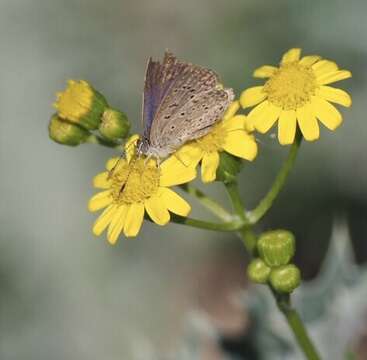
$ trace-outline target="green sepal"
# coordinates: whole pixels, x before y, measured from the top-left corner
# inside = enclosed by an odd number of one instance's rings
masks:
[[[263,260],[259,258],[256,258],[251,261],[247,268],[247,274],[250,280],[256,283],[265,284],[268,280],[269,276],[271,272],[271,268],[267,266]]]
[[[98,128],[103,137],[109,140],[113,141],[125,139],[128,136],[130,128],[130,123],[127,117],[123,112],[111,108],[107,108],[102,115],[102,120]]]
[[[288,264],[293,257],[295,253],[295,240],[294,236],[291,232],[284,230],[275,230],[273,231],[269,231],[261,234],[257,243],[257,249],[260,257],[264,260],[267,265],[271,267],[275,267]]]
[[[54,141],[60,144],[65,145],[72,146],[76,146],[87,141],[88,137],[91,135],[89,131],[75,124],[62,119],[56,114],[51,117],[48,129],[50,138]]]
[[[103,95],[94,89],[93,90],[93,98],[92,102],[91,107],[88,113],[81,117],[79,121],[80,126],[82,126],[89,130],[93,130],[97,129],[100,124],[102,120],[102,116],[104,112],[108,107],[107,101]]]
[[[216,174],[216,181],[221,181],[225,183],[229,183],[235,181],[239,172],[240,172],[242,167],[242,163],[241,159],[238,158],[224,151],[220,153],[220,161]]]
[[[293,264],[288,264],[290,265],[281,266],[277,268],[272,269],[270,275],[270,283],[274,290],[278,292],[285,293],[290,293],[300,285],[301,280],[301,276],[299,268]]]

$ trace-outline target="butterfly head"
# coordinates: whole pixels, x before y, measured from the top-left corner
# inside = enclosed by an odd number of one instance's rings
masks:
[[[172,152],[165,148],[156,147],[152,146],[148,138],[144,137],[143,137],[137,141],[137,155],[140,156],[144,155],[145,156],[149,158],[154,158],[160,160],[164,159],[169,156]]]

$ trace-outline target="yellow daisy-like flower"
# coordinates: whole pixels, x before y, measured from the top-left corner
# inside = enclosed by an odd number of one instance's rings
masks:
[[[284,145],[293,143],[296,131],[297,123],[305,139],[311,141],[319,139],[319,125],[317,119],[329,129],[334,130],[342,123],[342,117],[340,113],[330,102],[339,104],[347,107],[351,106],[351,97],[343,90],[328,86],[328,84],[351,77],[351,72],[346,70],[340,70],[335,62],[323,59],[316,55],[300,57],[302,49],[294,48],[284,54],[279,67],[265,65],[255,70],[254,76],[260,78],[268,78],[265,84],[247,89],[241,94],[240,101],[243,108],[251,107],[257,105],[248,115],[248,121],[257,130],[262,133],[266,133],[278,119],[278,138],[280,143]]]
[[[170,221],[170,212],[183,216],[187,216],[191,209],[190,205],[168,187],[185,183],[194,179],[196,175],[195,168],[187,167],[171,157],[158,166],[155,160],[132,156],[135,152],[134,146],[139,136],[135,135],[125,144],[126,154],[126,159],[113,158],[108,161],[106,166],[107,170],[97,175],[93,181],[95,187],[103,190],[92,197],[89,202],[88,209],[93,212],[105,208],[95,223],[93,229],[94,234],[98,236],[107,228],[107,237],[110,244],[115,244],[121,232],[128,237],[135,237],[141,228],[144,217],[145,210],[154,223],[164,225]]]
[[[209,133],[201,138],[185,145],[177,151],[175,155],[179,162],[192,166],[197,166],[201,161],[201,173],[203,182],[210,182],[214,181],[216,177],[216,173],[220,160],[220,152],[225,151],[235,156],[251,161],[257,156],[257,145],[253,135],[249,134],[247,127],[247,119],[245,115],[235,115],[240,106],[238,101],[234,101],[229,107],[221,121],[217,123]]]

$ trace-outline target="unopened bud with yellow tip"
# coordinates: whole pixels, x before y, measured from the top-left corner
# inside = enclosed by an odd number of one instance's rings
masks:
[[[263,260],[259,258],[257,258],[252,260],[248,266],[247,270],[247,274],[250,280],[256,283],[265,284],[268,280],[269,276],[271,272],[271,268],[267,266]]]
[[[114,109],[108,108],[110,109],[106,109],[102,115],[102,120],[98,128],[100,132],[105,138],[109,140],[114,141],[126,138],[128,136],[130,128],[130,124],[128,120],[126,115],[122,112]]]
[[[271,267],[275,267],[288,264],[293,257],[295,253],[295,239],[292,233],[288,231],[284,230],[276,230],[263,233],[259,238],[257,245],[257,249],[260,257],[264,260],[267,265]]]
[[[91,135],[89,131],[73,123],[66,121],[62,119],[55,113],[51,118],[48,129],[49,129],[49,135],[51,139],[60,144],[71,146],[76,146],[82,143],[86,142],[90,135]]]
[[[270,276],[270,283],[274,290],[278,292],[285,293],[290,293],[294,290],[300,285],[301,279],[300,270],[294,264],[288,264],[290,265],[281,266],[277,268],[272,269]]]
[[[87,82],[83,80],[78,81],[74,80],[68,80],[66,89],[62,92],[57,93],[57,99],[53,106],[57,109],[59,117],[79,125],[90,130],[97,129],[101,121],[101,117],[108,106],[106,99]]]

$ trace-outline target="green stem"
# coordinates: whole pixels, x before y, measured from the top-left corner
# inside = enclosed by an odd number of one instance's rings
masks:
[[[205,193],[188,183],[186,184],[180,185],[181,190],[182,189],[189,194],[195,197],[203,206],[220,219],[224,221],[229,221],[233,220],[233,217],[231,213],[230,213],[225,209],[218,203],[213,199],[207,196]]]
[[[278,308],[284,315],[292,332],[305,356],[309,360],[321,360],[314,345],[311,340],[301,319],[295,309],[291,307],[290,294],[284,295],[276,292],[269,286],[276,301]],[[246,212],[242,201],[241,200],[237,183],[237,182],[224,183],[233,207],[239,218],[243,221],[244,225],[237,233],[241,239],[245,247],[250,254],[254,255],[257,241],[256,236],[252,229],[252,225],[248,223]],[[272,201],[269,206],[270,209]]]
[[[197,228],[216,231],[231,232],[236,231],[240,229],[244,226],[243,222],[237,219],[229,222],[218,223],[200,220],[188,217],[183,217],[176,215],[171,215],[171,221],[175,223],[180,224],[186,225]]]
[[[234,210],[239,218],[243,221],[245,225],[239,230],[239,235],[247,251],[251,254],[253,254],[256,247],[256,243],[257,239],[254,233],[249,225],[250,224],[248,219],[246,213],[243,202],[241,199],[239,191],[238,184],[235,180],[224,184],[226,188],[228,194]]]
[[[302,135],[298,129],[296,134],[296,138],[290,149],[288,156],[284,162],[277,175],[269,191],[268,192],[255,209],[248,213],[248,218],[251,224],[256,224],[267,212],[271,207],[274,201],[277,197],[285,184],[287,178],[295,162],[296,158],[302,139]]]
[[[244,221],[246,221],[246,218],[245,209],[242,201],[240,195],[237,181],[232,181],[230,182],[224,183],[225,186],[230,199],[234,210],[238,217]]]
[[[307,360],[321,360],[320,356],[317,351],[309,336],[305,327],[299,315],[296,310],[292,307],[290,297],[289,295],[280,295],[276,293],[272,290],[274,296],[279,310],[283,313],[293,333],[298,344],[302,350]]]

